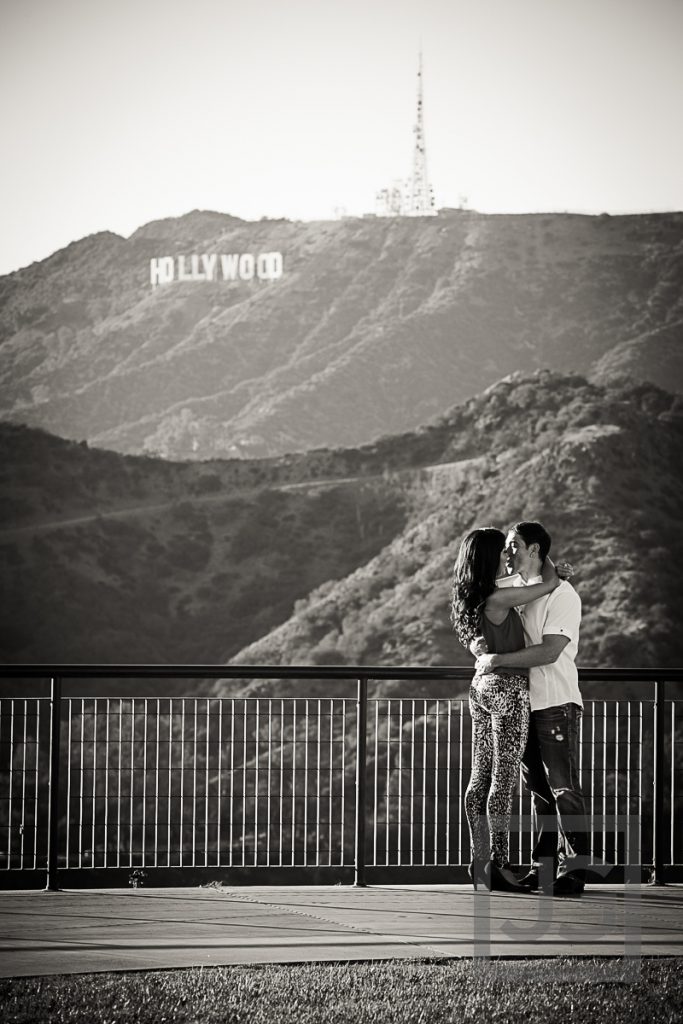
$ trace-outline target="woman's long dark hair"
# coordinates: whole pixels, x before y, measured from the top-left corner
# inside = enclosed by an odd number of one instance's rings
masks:
[[[451,609],[451,620],[459,640],[467,648],[474,637],[481,634],[481,618],[485,602],[495,588],[495,582],[498,572],[501,553],[505,545],[505,534],[492,526],[473,530],[462,541],[454,568]]]

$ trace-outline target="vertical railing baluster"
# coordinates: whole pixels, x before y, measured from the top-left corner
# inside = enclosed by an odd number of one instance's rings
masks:
[[[307,867],[308,859],[308,784],[309,762],[309,701],[306,697],[304,704],[304,791],[303,846],[303,864]]]
[[[462,856],[463,822],[463,757],[464,735],[464,715],[463,700],[459,700],[459,759],[458,782],[458,863],[461,866],[463,862]]]
[[[58,882],[59,828],[60,741],[62,702],[62,679],[56,676],[51,678],[50,717],[50,765],[48,785],[48,826],[47,867],[46,890],[57,891],[59,887]]]
[[[256,713],[255,726],[255,779],[254,788],[255,792],[254,803],[254,865],[258,865],[258,824],[259,802],[259,771],[260,749],[260,700],[257,696],[255,700],[255,709]]]
[[[670,859],[671,866],[675,863],[675,833],[674,829],[675,807],[675,769],[676,759],[675,742],[676,738],[675,727],[675,706],[676,702],[672,698],[671,703],[671,743],[670,766]]]
[[[147,818],[146,812],[147,794],[147,780],[148,768],[147,764],[148,742],[148,731],[149,717],[148,698],[145,697],[143,701],[143,754],[142,777],[142,816],[141,859],[140,863],[143,868],[146,864],[146,848]]]
[[[28,716],[28,700],[24,699],[22,756],[22,770],[21,768],[22,782],[21,817],[20,822],[20,842],[19,863],[20,869],[24,869],[25,840],[26,822],[26,796],[27,774],[27,738]]]
[[[267,805],[266,848],[266,865],[270,867],[271,861],[271,825],[273,801],[272,788],[272,703],[272,698],[268,698],[268,756],[267,779]]]
[[[620,837],[620,827],[618,827],[618,783],[620,783],[620,777],[618,777],[618,720],[620,720],[620,701],[614,700],[614,863],[618,865],[618,837]]]
[[[280,698],[280,765],[279,774],[280,778],[279,783],[279,866],[282,866],[284,862],[283,839],[283,819],[284,797],[284,762],[285,732],[284,699]]]
[[[179,863],[181,867],[184,865],[184,793],[185,768],[185,715],[186,699],[181,697],[181,719],[180,728],[181,732],[180,755],[180,821],[179,825],[180,831],[179,849],[180,857]]]
[[[198,783],[197,770],[197,761],[198,719],[198,699],[194,697],[193,702],[194,708],[192,728],[193,728],[192,747],[192,840],[191,844],[192,848],[192,866],[196,867],[197,833],[196,822],[197,812],[197,787]]]
[[[321,790],[320,786],[321,774],[321,755],[322,737],[321,728],[322,724],[321,715],[321,699],[317,697],[317,705],[318,709],[317,720],[317,761],[316,784],[316,828],[315,833],[316,839],[315,862],[317,866],[320,865],[320,824],[321,802]]]
[[[423,702],[423,752],[422,775],[422,835],[421,839],[422,851],[422,864],[426,866],[426,800],[427,778],[427,737],[428,715],[428,706],[426,698]]]
[[[341,771],[342,786],[341,797],[341,830],[340,853],[340,864],[345,864],[345,823],[346,805],[345,801],[346,797],[346,773],[345,775],[346,762],[347,708],[347,702],[345,698],[342,699],[342,738]]]
[[[134,848],[134,759],[135,737],[135,698],[132,697],[130,706],[131,728],[129,782],[130,789],[129,800],[129,866],[133,868],[134,862],[133,852]]]
[[[440,703],[437,698],[435,706],[435,777],[434,814],[434,861],[435,865],[439,863],[438,854],[438,806],[439,784],[439,749]]]
[[[209,850],[209,799],[210,777],[209,770],[210,748],[210,702],[207,697],[205,702],[206,714],[206,735],[205,758],[205,800],[204,804],[205,824],[205,829],[204,848],[205,852],[204,861],[204,866],[208,868],[209,862],[208,854]]]
[[[218,701],[219,712],[218,719],[218,769],[217,792],[217,847],[216,866],[222,863],[221,857],[222,841],[222,763],[223,741],[223,698]]]
[[[626,808],[625,863],[627,867],[631,865],[631,701],[627,700],[627,727],[626,750]]]
[[[96,697],[93,701],[93,744],[92,763],[93,767],[92,782],[92,817],[91,840],[91,867],[95,867],[96,855],[95,857],[96,843],[96,826],[95,828],[97,806],[96,799],[97,767],[97,711],[98,701]]]
[[[447,704],[447,734],[446,757],[446,804],[445,819],[446,840],[445,851],[446,865],[450,867],[450,797],[451,789],[450,784],[452,753],[451,737],[452,715],[452,700],[448,697]]]
[[[594,821],[595,813],[595,782],[596,774],[595,765],[596,761],[595,756],[595,706],[597,702],[591,700],[590,704],[591,710],[591,783],[590,810],[591,857],[592,862],[595,862],[595,825]]]
[[[38,826],[39,804],[39,751],[41,731],[41,716],[42,698],[37,698],[35,702],[36,706],[35,745],[34,749],[35,751],[34,785],[35,783],[34,800],[33,833],[33,870],[37,869],[38,865]]]
[[[664,825],[663,802],[664,772],[665,684],[659,679],[655,684],[654,711],[654,745],[653,782],[653,848],[652,867],[650,883],[657,886],[664,885],[663,865],[664,853]]]
[[[385,820],[385,854],[384,865],[390,864],[390,824],[391,814],[390,810],[391,804],[391,746],[392,698],[386,699],[387,716],[387,727],[385,745],[385,772],[386,776],[385,791],[385,810],[384,814]]]
[[[121,863],[121,809],[122,805],[121,792],[122,764],[123,724],[123,705],[122,698],[119,698],[119,719],[118,742],[118,768],[117,777],[118,781],[117,794],[117,845],[116,866],[119,867]]]
[[[411,698],[411,743],[410,766],[410,826],[409,863],[412,867],[415,863],[414,856],[414,841],[415,819],[414,811],[415,803],[415,755],[416,733],[415,706],[415,700]]]
[[[643,760],[643,700],[639,701],[639,732],[638,755],[638,817],[639,825],[638,832],[637,863],[642,864],[642,837],[643,803],[642,782]]]
[[[10,700],[10,739],[9,762],[9,782],[8,805],[8,823],[7,828],[8,832],[7,851],[7,869],[11,868],[12,864],[11,858],[12,854],[12,837],[13,803],[14,763],[14,755],[15,707],[15,699]]]
[[[85,793],[84,778],[85,770],[84,766],[85,746],[85,700],[81,697],[80,706],[80,728],[79,751],[79,774],[78,797],[78,867],[81,868],[83,863],[83,817]]]
[[[66,811],[65,834],[65,867],[70,867],[71,822],[71,790],[72,782],[71,760],[72,752],[72,716],[71,712],[72,702],[69,697],[62,703],[62,709],[66,708],[67,718],[67,747],[65,760],[66,776]]]
[[[105,789],[104,800],[105,804],[104,817],[104,867],[109,867],[109,766],[110,744],[110,699],[106,697],[105,710]]]
[[[579,789],[584,797],[584,806],[585,804],[585,792],[583,786],[584,770],[583,766],[584,760],[584,730],[585,704],[584,706],[584,712],[579,717],[579,756],[578,771]],[[532,843],[532,850],[533,848],[533,841]]]
[[[154,830],[154,866],[158,867],[158,836],[160,799],[159,795],[160,781],[160,699],[156,698],[156,705],[155,756],[155,785],[154,789],[155,793]]]
[[[403,763],[403,731],[404,727],[403,716],[403,698],[398,698],[399,714],[398,759],[398,776],[397,799],[398,810],[397,819],[397,862],[400,866],[402,862],[402,804],[403,796],[402,785]]]
[[[602,856],[603,864],[607,864],[607,842],[606,833],[607,811],[607,702],[603,700],[603,756],[602,779]]]
[[[354,885],[358,887],[365,887],[365,846],[366,824],[366,752],[367,730],[367,678],[363,677],[358,679],[356,725],[356,792]]]
[[[374,701],[375,714],[374,719],[374,744],[373,795],[373,865],[377,866],[378,844],[379,782],[379,740],[380,718],[379,710],[380,704],[380,698],[376,698]]]
[[[247,763],[248,741],[248,728],[247,724],[248,710],[247,698],[243,698],[243,724],[242,747],[242,840],[241,844],[242,852],[242,858],[241,865],[246,867],[246,843],[247,821]]]
[[[296,728],[297,706],[296,697],[292,701],[293,717],[292,740],[292,812],[291,816],[292,820],[292,841],[291,845],[292,865],[296,865],[296,763]]]
[[[329,731],[330,741],[329,758],[329,799],[328,822],[328,865],[332,866],[333,826],[333,774],[334,752],[334,699],[329,699]]]
[[[221,856],[222,837],[221,834],[221,808],[223,793],[223,702],[222,698],[218,700],[218,778],[216,790],[216,866],[222,863]]]
[[[234,791],[235,761],[234,757],[235,735],[235,698],[231,698],[231,729],[230,752],[230,784],[229,845],[229,865],[232,866],[234,858],[233,852],[234,846],[234,831],[233,827],[234,817]]]
[[[171,866],[172,813],[172,793],[173,785],[172,764],[173,742],[173,698],[169,698],[169,705],[168,737],[168,810],[167,833],[167,847],[166,866]]]

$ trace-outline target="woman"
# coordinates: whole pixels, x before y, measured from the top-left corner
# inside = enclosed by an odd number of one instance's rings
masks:
[[[510,670],[502,668],[494,673],[475,674],[470,690],[469,703],[472,722],[472,770],[465,797],[465,807],[470,833],[472,856],[469,872],[475,889],[480,881],[492,889],[519,892],[526,891],[517,881],[509,865],[509,829],[513,795],[526,742],[529,722],[528,669]],[[542,583],[517,587],[497,587],[496,581],[506,576],[505,535],[498,529],[489,527],[472,530],[462,542],[454,569],[451,618],[459,639],[468,649],[475,638],[483,636],[489,653],[505,653],[522,648],[525,644],[521,618],[514,609],[549,593],[559,585],[560,579],[551,560],[546,557]]]

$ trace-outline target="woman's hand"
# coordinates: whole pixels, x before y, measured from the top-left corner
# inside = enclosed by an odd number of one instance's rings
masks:
[[[494,653],[487,653],[479,655],[475,664],[476,672],[482,674],[494,672],[499,662],[499,656]]]
[[[574,574],[574,568],[572,564],[568,562],[558,562],[555,567],[557,574],[560,578],[560,579],[567,580],[571,579]]]
[[[487,644],[483,636],[477,636],[470,642],[469,649],[470,653],[476,658],[483,654],[488,652]]]

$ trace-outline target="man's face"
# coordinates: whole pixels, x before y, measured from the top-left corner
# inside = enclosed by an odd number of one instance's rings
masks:
[[[514,531],[510,531],[506,537],[505,551],[507,562],[508,571],[515,573],[521,573],[523,577],[528,574],[531,568],[531,554],[529,549],[519,534]]]

